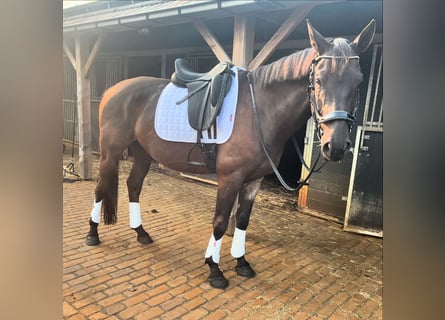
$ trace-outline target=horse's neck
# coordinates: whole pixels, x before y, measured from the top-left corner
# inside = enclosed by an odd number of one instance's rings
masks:
[[[282,58],[268,65],[262,66],[252,72],[255,84],[255,93],[259,112],[263,120],[262,128],[269,136],[273,145],[276,142],[286,141],[294,132],[304,126],[307,120],[310,116],[310,108],[307,96],[307,88],[311,63],[316,54],[315,50],[309,48]]]
[[[307,120],[310,116],[310,107],[308,101],[306,90],[307,83],[303,80],[295,80],[273,83],[266,86],[256,88],[255,91],[258,112],[261,120],[261,125],[264,137],[268,144],[284,144],[290,137],[294,133],[306,124]]]

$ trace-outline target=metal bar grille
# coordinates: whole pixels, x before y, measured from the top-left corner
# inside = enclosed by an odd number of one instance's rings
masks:
[[[119,56],[117,57],[107,59],[106,64],[106,71],[105,90],[109,88],[117,83],[123,79],[122,76],[122,68],[121,59]]]
[[[382,52],[383,46],[380,44],[376,44],[373,49],[373,53],[370,71],[369,81],[365,105],[363,123],[364,129],[378,129],[379,131],[383,131],[383,106],[382,102],[383,94],[382,75],[383,65],[383,59]]]

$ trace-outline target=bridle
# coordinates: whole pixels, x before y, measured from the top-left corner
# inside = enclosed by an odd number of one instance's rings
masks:
[[[322,55],[314,58],[311,63],[309,78],[309,83],[307,88],[307,92],[309,99],[312,113],[312,117],[315,123],[316,129],[319,139],[322,139],[323,131],[320,124],[330,122],[336,120],[346,120],[349,124],[349,132],[351,132],[353,124],[355,121],[356,115],[359,105],[359,98],[358,89],[357,89],[355,105],[352,113],[347,112],[342,110],[336,110],[329,113],[325,115],[322,114],[322,111],[317,104],[315,97],[315,88],[314,84],[315,80],[315,73],[314,68],[317,63],[322,59],[355,59],[359,60],[359,56],[334,56]]]
[[[358,56],[343,57],[341,56],[327,56],[323,55],[314,58],[311,64],[311,68],[309,78],[309,82],[307,90],[312,110],[312,116],[316,125],[318,135],[320,140],[323,133],[320,124],[336,120],[346,120],[349,124],[349,131],[351,131],[356,115],[359,104],[359,100],[358,88],[356,97],[357,96],[354,108],[352,113],[340,110],[323,115],[321,111],[317,106],[314,94],[315,89],[314,84],[315,76],[314,67],[322,58],[331,59],[359,59]],[[253,111],[260,143],[265,155],[269,162],[272,169],[279,181],[286,190],[291,191],[298,191],[303,185],[308,185],[307,181],[314,172],[319,172],[325,166],[328,161],[327,160],[317,168],[316,167],[320,157],[319,153],[311,169],[304,160],[294,136],[292,141],[297,151],[301,162],[309,171],[309,172],[305,179],[298,181],[298,186],[293,188],[286,184],[269,154],[266,148],[261,130],[260,121],[256,105],[253,84],[253,80],[251,72],[247,72],[247,76],[250,90]]]

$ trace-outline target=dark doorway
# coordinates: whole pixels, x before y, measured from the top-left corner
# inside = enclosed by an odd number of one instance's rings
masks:
[[[292,141],[291,137],[287,142],[278,167],[280,173],[284,180],[288,185],[292,187],[296,187],[301,176],[301,169],[302,165],[300,159]],[[294,133],[295,138],[302,153],[304,149],[304,140],[306,132],[306,126],[305,126]],[[266,180],[275,184],[279,185],[280,183],[274,174],[266,176]]]

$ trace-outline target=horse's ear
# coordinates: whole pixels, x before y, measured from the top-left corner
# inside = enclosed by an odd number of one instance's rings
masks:
[[[312,26],[312,25],[308,18],[306,21],[307,22],[307,26],[310,43],[313,48],[321,55],[327,51],[330,45],[328,41]]]
[[[372,19],[364,28],[360,33],[354,40],[352,43],[357,49],[357,54],[360,54],[366,50],[370,45],[371,44],[375,34],[376,28],[376,24],[375,19]]]

